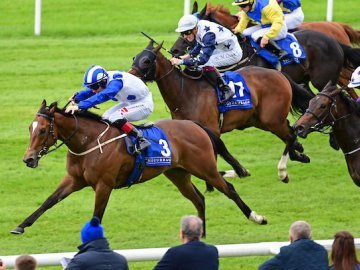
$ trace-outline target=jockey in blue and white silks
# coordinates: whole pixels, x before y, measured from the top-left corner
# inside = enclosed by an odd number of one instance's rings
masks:
[[[277,0],[277,1],[281,8],[284,14],[285,22],[287,26],[289,31],[293,31],[295,30],[303,23],[304,19],[304,14],[302,9],[301,6],[300,0]]]
[[[222,97],[220,102],[224,102],[233,96],[234,92],[227,86],[216,69],[216,67],[222,67],[235,64],[241,61],[242,57],[242,50],[237,40],[237,37],[228,29],[218,24],[204,20],[199,20],[193,15],[185,15],[179,20],[178,27],[175,31],[180,33],[186,39],[191,42],[196,38],[196,46],[189,52],[190,53],[179,57],[182,59],[172,58],[171,61],[173,65],[199,66],[203,68],[204,74],[211,84],[219,87],[222,93]]]
[[[108,120],[127,134],[131,135],[139,139],[138,149],[139,151],[150,145],[138,130],[128,122],[141,120],[147,118],[153,111],[154,106],[151,93],[146,85],[142,80],[131,74],[124,71],[107,71],[100,66],[94,65],[87,70],[84,75],[84,81],[83,85],[87,88],[79,92],[75,93],[72,99],[74,103],[67,108],[66,112],[73,112],[77,110],[86,110],[111,99],[119,103],[109,109],[103,114],[103,118]]]

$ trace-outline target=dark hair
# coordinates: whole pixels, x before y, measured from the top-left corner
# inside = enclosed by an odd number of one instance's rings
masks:
[[[15,262],[15,269],[18,270],[35,270],[37,265],[37,263],[35,259],[32,256],[28,255],[22,255],[18,257]]]
[[[341,231],[336,233],[334,237],[334,241],[332,246],[331,259],[333,263],[334,270],[342,270],[355,269],[355,267],[358,262],[356,255],[355,245],[354,238],[350,232],[346,231]]]

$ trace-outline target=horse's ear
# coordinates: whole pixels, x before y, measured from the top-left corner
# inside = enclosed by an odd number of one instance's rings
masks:
[[[149,45],[148,43],[147,49],[151,49],[155,46],[152,45],[154,45],[154,41],[152,40],[150,40]]]
[[[198,11],[198,5],[197,1],[194,1],[193,8],[191,14],[197,13]]]
[[[163,40],[156,48],[155,47],[153,51],[156,55],[160,49],[161,49],[164,42]]]
[[[41,108],[47,107],[46,106],[46,100],[44,99],[41,104]]]
[[[329,81],[328,82],[323,89],[324,90],[326,90],[333,86],[334,86],[334,85],[331,80]]]
[[[57,102],[52,102],[54,103],[50,104],[49,109],[49,111],[52,115],[54,113],[57,107]]]

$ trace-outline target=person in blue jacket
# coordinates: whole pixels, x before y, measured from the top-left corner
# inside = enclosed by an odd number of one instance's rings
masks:
[[[311,227],[306,221],[296,221],[291,226],[289,231],[290,245],[281,247],[280,252],[274,257],[260,265],[258,269],[261,270],[328,270],[328,253],[324,247],[311,240]]]
[[[104,235],[104,230],[102,226],[98,217],[94,216],[90,221],[86,223],[82,229],[81,233],[81,237],[82,245],[78,246],[79,251],[64,269],[69,270],[96,270],[105,269],[128,270],[128,265],[125,257],[117,253],[110,249],[109,244],[107,240]]]

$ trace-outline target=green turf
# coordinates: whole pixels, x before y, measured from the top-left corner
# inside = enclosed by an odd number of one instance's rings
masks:
[[[97,63],[108,69],[129,69],[134,55],[142,50],[149,42],[138,32],[145,31],[160,41],[165,40],[164,46],[169,49],[176,36],[173,31],[183,10],[183,1],[176,0],[138,1],[57,1],[51,0],[43,1],[42,36],[33,37],[34,1],[4,0],[0,2],[2,14],[0,22],[0,79],[1,83],[0,142],[0,217],[0,255],[31,253],[73,252],[79,243],[79,231],[84,223],[91,217],[94,201],[94,194],[89,188],[74,194],[47,212],[21,236],[10,235],[9,231],[15,227],[47,198],[56,187],[65,172],[66,152],[65,147],[43,158],[36,170],[27,168],[22,161],[22,156],[28,145],[28,128],[43,98],[49,102],[58,101],[63,105],[72,93],[80,89],[83,73],[88,66]],[[345,229],[360,237],[360,212],[357,208],[360,192],[349,177],[343,155],[331,149],[328,144],[328,136],[313,134],[306,140],[301,140],[311,159],[311,164],[289,163],[290,183],[286,185],[277,180],[277,163],[282,153],[284,146],[276,137],[269,133],[252,128],[244,131],[235,131],[222,137],[231,151],[252,173],[251,178],[231,180],[239,193],[252,209],[268,217],[269,224],[265,226],[255,225],[245,219],[234,203],[218,192],[206,193],[207,213],[207,242],[214,244],[249,243],[265,241],[287,241],[288,226],[295,220],[303,219],[312,223],[314,239],[331,239],[336,231]],[[164,247],[178,244],[178,223],[182,215],[195,214],[195,209],[165,177],[159,177],[151,181],[128,189],[113,191],[103,222],[112,248],[121,249]],[[349,23],[360,30],[358,0],[335,1],[334,20]],[[221,269],[255,269],[267,257],[221,258]],[[326,1],[307,1],[302,2],[307,20],[324,20],[326,13]],[[150,85],[156,105],[150,120],[169,118],[169,114],[156,86],[154,82]],[[130,263],[130,269],[149,269],[154,266],[155,262]],[[100,106],[99,114],[115,103],[109,102]],[[228,165],[219,159],[219,169],[229,169]],[[204,190],[206,186],[199,180],[194,180],[199,189]],[[59,267],[43,267],[39,269],[59,269]],[[206,1],[200,1],[201,8]],[[224,1],[212,1],[220,4]]]

